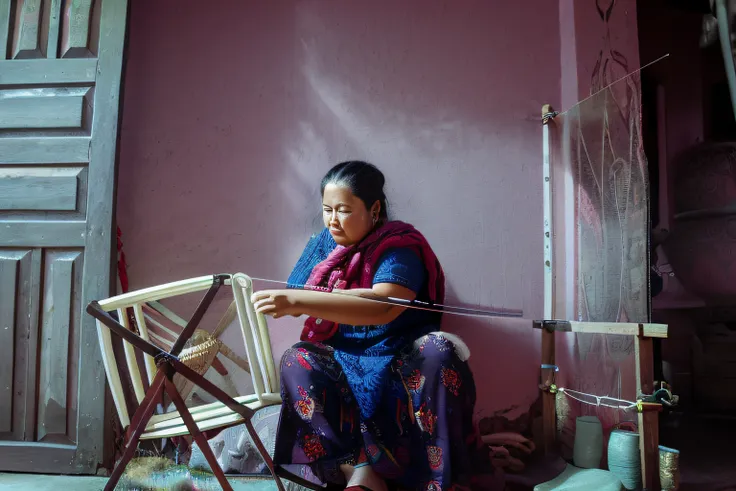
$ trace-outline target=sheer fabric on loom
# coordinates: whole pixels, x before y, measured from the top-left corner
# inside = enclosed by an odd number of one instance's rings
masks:
[[[583,321],[645,322],[649,320],[648,219],[649,203],[647,164],[641,142],[641,108],[639,71],[600,90],[556,118],[550,130],[553,236],[554,318]],[[632,337],[594,334],[572,334],[557,337],[558,385],[586,393],[636,401],[634,345]],[[581,403],[558,393],[558,430],[564,453],[571,452],[576,416],[595,415],[600,419],[606,432],[625,422],[636,422],[636,413]]]

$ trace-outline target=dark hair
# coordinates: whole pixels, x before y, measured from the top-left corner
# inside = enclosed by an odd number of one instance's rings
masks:
[[[362,161],[347,161],[338,164],[331,168],[323,178],[320,187],[320,194],[323,195],[325,187],[329,184],[347,187],[357,197],[363,201],[368,210],[376,201],[380,201],[379,222],[385,222],[388,218],[386,197],[383,189],[385,182],[385,178],[382,172],[372,164]]]

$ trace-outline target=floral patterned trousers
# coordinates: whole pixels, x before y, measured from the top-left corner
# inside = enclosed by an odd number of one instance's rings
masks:
[[[363,419],[340,366],[334,358],[334,348],[323,344],[300,343],[285,352],[281,365],[282,394],[283,402],[274,458],[276,464],[290,469],[295,464],[307,465],[320,483],[344,484],[340,464],[369,465],[393,487],[407,490],[496,489],[499,476],[494,476],[487,448],[483,448],[472,420],[476,397],[473,376],[466,362],[460,360],[451,341],[439,334],[429,334],[421,338],[395,358],[390,379],[384,388],[378,411],[368,420]]]

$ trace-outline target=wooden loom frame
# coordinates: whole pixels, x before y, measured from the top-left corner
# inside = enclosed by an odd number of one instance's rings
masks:
[[[541,330],[542,336],[540,387],[543,401],[543,430],[544,452],[549,455],[555,447],[556,425],[555,343],[557,332],[590,333],[631,336],[635,338],[636,383],[639,439],[643,488],[647,491],[660,491],[659,464],[659,414],[662,410],[662,404],[641,401],[642,396],[654,393],[654,379],[653,338],[667,338],[668,326],[664,324],[603,322],[583,322],[555,320],[555,279],[553,273],[554,260],[553,237],[554,231],[552,191],[552,174],[549,123],[557,116],[549,104],[542,107],[543,137],[543,182],[544,248],[544,320],[534,321],[533,327]]]

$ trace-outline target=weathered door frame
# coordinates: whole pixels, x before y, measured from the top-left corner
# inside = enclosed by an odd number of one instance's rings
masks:
[[[0,133],[0,167],[16,169],[21,174],[34,166],[68,165],[86,169],[86,184],[77,184],[76,192],[86,192],[86,214],[79,219],[43,220],[14,219],[12,211],[0,216],[0,249],[28,256],[25,265],[13,264],[13,255],[8,262],[9,287],[34,292],[20,310],[27,316],[28,336],[22,342],[27,351],[22,366],[15,366],[13,370],[25,370],[24,378],[30,388],[20,397],[14,387],[8,392],[13,400],[10,411],[12,422],[11,437],[0,441],[0,471],[78,474],[94,474],[103,458],[105,426],[105,378],[94,319],[84,314],[84,307],[92,300],[110,296],[112,280],[111,275],[116,171],[115,167],[120,101],[121,75],[129,0],[94,0],[97,9],[86,7],[97,14],[90,22],[82,41],[72,38],[73,12],[72,0],[27,0],[24,7],[36,16],[35,27],[18,22],[12,35],[8,27],[15,10],[25,3],[0,0],[0,92],[28,88],[93,87],[87,95],[93,104],[82,109],[81,121],[92,115],[83,128],[69,132],[59,131],[52,126],[4,126],[24,130]],[[73,249],[83,255],[83,261],[80,298],[71,304],[75,308],[70,318],[78,321],[78,357],[69,362],[78,364],[75,392],[66,409],[70,424],[76,424],[75,441],[38,441],[40,395],[39,380],[53,381],[54,374],[44,373],[41,360],[44,337],[58,326],[56,320],[42,327],[42,303],[49,294],[43,290],[43,248]],[[22,39],[31,45],[28,55],[19,54],[19,29],[36,29],[37,33]],[[72,52],[69,47],[85,50],[87,39],[99,41],[92,51],[80,55]],[[5,317],[12,319],[18,314],[17,309]],[[22,277],[29,270],[27,276],[13,283],[12,277]],[[14,301],[6,309],[6,313],[18,304]],[[65,38],[64,29],[71,33]]]

